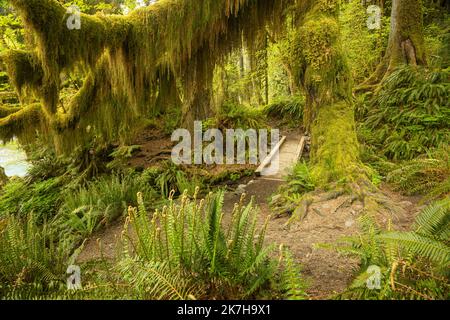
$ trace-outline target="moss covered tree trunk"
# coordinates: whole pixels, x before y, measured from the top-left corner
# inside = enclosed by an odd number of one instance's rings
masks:
[[[154,112],[156,114],[162,114],[169,110],[174,109],[180,108],[182,104],[177,86],[177,79],[173,73],[170,73],[166,76],[160,78],[160,81],[158,93],[158,97],[155,105],[156,105]]]
[[[189,97],[183,102],[182,113],[182,127],[187,129],[192,132],[194,128],[194,121],[202,121],[213,115],[212,114],[212,88],[206,87],[201,88]]]
[[[341,44],[338,16],[339,9],[337,0],[321,0],[316,2],[314,6],[304,18],[303,23],[298,31],[293,52],[299,54],[299,61],[296,71],[307,97],[307,101],[304,116],[304,123],[312,138],[311,162],[313,179],[319,187],[328,185],[329,183],[341,181],[346,182],[358,181],[368,178],[359,157],[359,147],[356,135],[354,114],[351,96],[352,88],[351,74],[346,62],[346,57]]]
[[[193,132],[194,126],[194,121],[201,121],[206,119],[213,114],[213,101],[212,94],[214,63],[207,63],[214,60],[209,56],[210,52],[205,49],[201,49],[198,54],[190,63],[186,69],[183,77],[185,81],[184,86],[184,99],[182,105],[182,127],[187,129]]]
[[[374,73],[365,84],[373,84],[382,80],[385,75],[390,73],[397,67],[402,64],[415,65],[426,65],[426,57],[423,32],[423,23],[422,0],[393,0],[392,5],[390,34],[387,49],[384,57]]]

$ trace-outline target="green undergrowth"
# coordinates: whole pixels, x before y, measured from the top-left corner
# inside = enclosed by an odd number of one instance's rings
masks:
[[[11,299],[37,299],[41,296],[49,295],[60,290],[64,285],[66,263],[68,263],[69,256],[63,242],[58,239],[62,236],[55,233],[48,224],[43,224],[38,222],[32,213],[25,217],[17,217],[12,215],[0,218],[0,299],[8,298]]]
[[[415,195],[422,196],[422,201],[424,202],[441,198],[448,197],[450,193],[450,176],[449,145],[445,144],[438,148],[430,150],[425,154],[419,156],[412,160],[394,161],[390,160],[385,157],[381,157],[366,149],[363,152],[363,161],[372,168],[377,175],[380,182],[387,182],[395,191],[399,191],[406,195]]]
[[[148,168],[143,172],[141,177],[147,184],[152,185],[160,194],[161,198],[168,198],[171,193],[178,196],[186,190],[192,194],[195,189],[195,185],[200,186],[202,183],[200,177],[199,177],[176,165],[169,161],[167,161],[157,166]]]
[[[305,104],[305,98],[302,96],[294,96],[286,98],[280,98],[266,106],[264,110],[267,116],[283,120],[290,124],[294,127],[299,127],[299,123],[301,123],[303,119],[303,112]]]
[[[128,207],[137,205],[136,193],[140,192],[144,193],[147,199],[154,201],[158,198],[155,189],[149,184],[138,174],[131,172],[130,173],[99,177],[78,188],[65,193],[63,199],[62,204],[56,217],[54,222],[63,232],[67,232],[75,235],[81,239],[87,238],[89,236],[100,228],[108,225],[116,219],[125,215]]]
[[[371,216],[362,216],[359,221],[363,231],[358,235],[341,239],[334,247],[339,253],[359,258],[361,263],[356,273],[356,277],[344,293],[339,295],[338,298],[345,299],[395,299],[445,300],[449,298],[450,290],[449,272],[450,250],[449,244],[450,200],[446,199],[435,203],[422,210],[417,217],[410,231],[398,231],[390,229],[385,230],[381,229]],[[372,269],[379,269],[379,283],[374,282]]]
[[[292,214],[296,209],[304,195],[315,190],[316,186],[311,175],[310,166],[306,161],[296,163],[286,178],[286,183],[279,187],[275,195],[272,196],[270,200],[270,204],[273,211],[278,215],[287,213],[288,214]]]
[[[239,105],[229,102],[225,102],[217,112],[215,116],[204,123],[205,128],[216,128],[221,130],[232,129],[252,129],[259,130],[257,129],[267,128],[266,118],[261,108],[244,105]]]
[[[67,245],[68,233],[61,233],[48,224],[37,224],[30,214],[24,221],[12,216],[0,221],[0,296],[9,299],[140,299],[232,299],[248,298],[306,299],[305,286],[300,273],[301,269],[287,249],[282,250],[278,259],[271,257],[275,247],[264,245],[267,223],[260,227],[257,223],[258,211],[252,203],[245,205],[243,199],[235,206],[230,221],[225,223],[223,208],[223,192],[210,194],[203,200],[197,199],[198,189],[190,196],[186,193],[178,200],[170,198],[166,206],[151,213],[146,208],[146,202],[142,193],[137,194],[137,208],[129,207],[121,243],[121,251],[117,259],[93,261],[81,265],[82,275],[82,289],[75,291],[67,290],[65,269],[75,261],[70,257]]]
[[[360,122],[358,129],[359,140],[368,148],[372,149],[380,156],[384,156],[392,160],[411,160],[428,151],[450,141],[450,93],[449,70],[442,70],[430,71],[409,67],[402,67],[394,72],[382,83],[379,91],[372,97],[360,97],[357,106],[357,118]]]
[[[243,199],[236,205],[229,223],[223,224],[224,214],[222,209],[224,193],[220,193],[207,195],[206,200],[196,201],[195,194],[191,202],[185,192],[179,204],[172,201],[161,211],[155,211],[152,221],[148,219],[148,213],[141,198],[139,208],[129,211],[129,223],[138,236],[136,240],[124,238],[133,243],[133,254],[126,249],[130,246],[125,243],[124,256],[118,265],[127,282],[137,289],[138,295],[143,298],[196,299],[213,298],[218,299],[222,298],[235,299],[262,297],[273,289],[273,281],[282,274],[277,271],[284,269],[269,257],[273,247],[264,245],[265,232],[267,223],[260,228],[255,224],[258,212],[252,203],[243,206]],[[296,279],[289,277],[291,285],[279,289],[280,298],[283,294],[299,298],[301,294],[300,276]],[[292,265],[287,265],[284,270],[295,273]]]
[[[373,95],[359,96],[356,109],[356,115],[359,122],[357,131],[361,146],[362,161],[372,168],[379,175],[381,180],[389,183],[394,189],[408,195],[422,195],[424,201],[442,198],[449,195],[449,144],[450,138],[449,71],[440,69],[432,70],[408,67],[401,67],[390,75]]]
[[[57,213],[58,209],[62,202],[62,197],[61,190],[64,185],[64,179],[60,178],[55,178],[35,183],[31,183],[19,178],[15,178],[15,179],[6,184],[1,191],[0,198],[0,217],[7,217],[11,215],[16,215],[26,217],[29,213],[33,213],[38,221],[42,222],[50,219]]]
[[[450,161],[449,154],[450,148],[447,144],[446,148],[443,147],[413,160],[401,162],[395,166],[393,170],[389,172],[386,178],[387,182],[394,186],[395,190],[399,190],[409,195],[423,195],[425,200],[431,200],[450,196]]]

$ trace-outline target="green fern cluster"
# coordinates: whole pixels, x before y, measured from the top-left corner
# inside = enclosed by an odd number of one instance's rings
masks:
[[[302,96],[294,96],[283,99],[280,99],[271,103],[265,107],[264,111],[268,116],[277,118],[286,119],[290,121],[294,121],[298,124],[303,118],[303,112],[305,104],[305,98]]]
[[[269,258],[272,247],[263,247],[266,224],[258,233],[256,224],[257,213],[252,204],[244,206],[242,201],[236,205],[230,218],[225,216],[222,210],[224,193],[211,194],[204,200],[198,201],[196,197],[198,190],[191,201],[185,192],[179,202],[171,199],[168,205],[149,218],[141,194],[138,209],[130,208],[128,220],[136,236],[135,239],[126,238],[124,243],[125,255],[120,267],[130,284],[137,287],[144,298],[177,298],[181,299],[194,298],[241,298],[252,297],[268,285],[275,272],[274,265]]]
[[[118,264],[116,268],[120,273],[123,278],[124,283],[136,293],[135,298],[143,300],[189,300],[196,299],[202,292],[200,287],[191,279],[189,274],[181,270],[175,270],[169,267],[168,263],[156,261],[143,261],[137,258],[124,258]]]
[[[289,189],[292,193],[304,193],[312,191],[315,189],[315,185],[311,175],[310,170],[307,163],[305,161],[296,163],[292,170],[292,172],[288,174],[287,180]]]
[[[0,299],[3,297],[19,297],[33,294],[33,298],[39,298],[39,296],[50,295],[60,290],[61,286],[65,284],[65,263],[68,258],[67,250],[64,244],[56,241],[54,233],[47,224],[39,225],[33,215],[31,215],[24,220],[14,216],[10,216],[0,221]]]
[[[359,102],[358,117],[363,120],[359,130],[360,139],[366,144],[375,148],[377,153],[394,160],[409,160],[443,144],[447,144],[450,139],[450,70],[444,70],[433,72],[407,66],[400,68],[391,74],[382,84],[380,89],[375,95],[369,104]]]
[[[425,196],[424,200],[430,200],[450,196],[450,160],[449,155],[450,147],[440,149],[430,155],[430,157],[420,157],[413,160],[400,163],[395,170],[392,170],[387,176],[387,182],[391,183],[397,190],[400,190],[410,195],[420,194]]]
[[[119,174],[97,178],[74,190],[68,189],[64,192],[63,201],[57,215],[54,220],[54,224],[61,233],[71,234],[79,238],[80,240],[86,238],[101,227],[106,225],[121,216],[126,215],[128,206],[133,205],[137,205],[137,192],[143,192],[148,199],[152,199],[157,198],[157,193],[142,177],[135,173],[131,172],[127,174]]]
[[[449,274],[450,267],[450,200],[446,199],[429,206],[420,213],[412,227],[412,231],[406,232],[393,231],[389,230],[385,231],[379,229],[371,217],[363,216],[360,220],[363,232],[358,237],[345,238],[334,247],[340,252],[361,258],[361,264],[356,278],[346,291],[337,298],[376,299],[449,299],[450,290]],[[367,270],[371,266],[379,267],[381,279],[380,287],[372,289],[366,285],[370,275]]]
[[[286,181],[287,183],[281,186],[278,190],[278,195],[271,198],[271,208],[279,215],[287,213],[288,214],[292,214],[297,209],[299,204],[305,195],[309,192],[314,191],[316,187],[311,175],[307,162],[303,161],[295,164],[291,171],[287,176]]]
[[[32,165],[28,172],[27,180],[30,182],[37,182],[47,180],[58,177],[64,177],[70,181],[70,185],[74,187],[85,184],[94,178],[105,173],[109,173],[112,166],[108,168],[108,163],[113,160],[116,154],[112,154],[111,146],[106,144],[98,138],[94,138],[90,143],[83,147],[75,148],[70,154],[64,155],[57,155],[54,148],[48,146],[47,141],[48,137],[44,136],[38,136],[36,141],[25,146],[28,157]]]
[[[53,150],[47,147],[44,147],[38,143],[27,146],[27,154],[32,164],[32,165],[28,171],[28,175],[27,179],[31,182],[44,181],[52,178],[59,177],[63,176],[67,171],[67,167],[69,164],[68,160],[62,157],[58,157]]]
[[[120,146],[115,149],[109,156],[113,158],[113,160],[107,164],[107,168],[113,170],[117,170],[126,167],[127,162],[136,152],[141,150],[141,146],[137,145],[133,145],[129,146]]]
[[[286,292],[285,295],[289,300],[303,300],[307,298],[307,295],[305,291],[306,287],[305,281],[301,276],[301,270],[300,265],[296,263],[292,254],[289,250],[282,250],[282,255],[284,263],[284,271],[282,274],[281,282],[283,290]]]
[[[0,219],[2,216],[6,217],[10,215],[19,215],[23,217],[27,217],[28,213],[33,212],[36,219],[41,223],[54,217],[56,214],[61,203],[61,190],[65,183],[65,178],[57,177],[42,181],[32,182],[26,179],[17,178],[13,179],[2,188],[0,196]]]
[[[204,124],[206,128],[217,128],[222,130],[231,129],[245,129],[243,130],[252,129],[258,129],[267,127],[266,120],[264,114],[261,109],[252,106],[242,105],[237,105],[233,103],[229,102],[225,102],[218,110],[216,116],[205,123]]]
[[[197,185],[201,185],[200,180],[193,176],[191,177],[180,167],[176,165],[170,161],[166,161],[168,162],[164,162],[161,169],[154,180],[156,186],[160,191],[162,198],[168,198],[173,189],[177,195],[182,194],[186,189],[190,194],[194,194],[196,184]]]

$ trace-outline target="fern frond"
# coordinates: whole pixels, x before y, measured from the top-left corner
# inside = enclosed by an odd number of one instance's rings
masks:
[[[379,235],[378,238],[382,241],[388,243],[393,243],[400,246],[404,250],[417,256],[421,256],[426,258],[440,266],[444,267],[448,267],[450,262],[450,248],[446,245],[438,241],[436,241],[413,232],[389,232]]]
[[[442,232],[447,232],[450,228],[450,199],[447,199],[440,202],[436,202],[436,203],[429,206],[423,210],[421,212],[416,218],[415,222],[412,227],[419,234],[430,237],[434,237],[439,234],[442,234]],[[448,239],[440,239],[443,240],[449,240]]]
[[[302,300],[306,299],[307,295],[305,291],[305,284],[301,275],[301,269],[299,265],[295,262],[291,252],[288,250],[284,250],[283,254],[284,262],[284,268],[282,276],[282,286],[285,292],[286,298],[289,300]]]

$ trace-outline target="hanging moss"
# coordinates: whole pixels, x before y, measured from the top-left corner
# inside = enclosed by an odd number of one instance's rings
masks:
[[[299,28],[293,49],[293,54],[297,56],[299,62],[296,66],[296,74],[303,86],[307,94],[307,103],[304,115],[304,123],[308,130],[316,115],[316,111],[323,105],[329,104],[343,100],[349,101],[351,96],[352,82],[351,76],[340,41],[340,33],[337,18],[338,1],[326,0],[321,0],[305,15]]]
[[[33,96],[38,93],[43,83],[43,71],[36,55],[31,52],[20,50],[9,50],[0,56],[0,60],[4,65],[9,77],[11,83],[16,90],[17,93],[21,99],[21,102],[26,103],[27,97],[29,95]]]
[[[0,136],[3,141],[9,141],[16,137],[18,137],[21,142],[30,142],[34,140],[36,136],[36,130],[39,130],[45,134],[46,128],[44,120],[43,122],[41,105],[37,103],[25,106],[18,111],[0,119]]]
[[[42,64],[44,79],[40,91],[43,104],[50,114],[56,113],[59,95],[60,75],[62,71],[73,68],[77,62],[82,62],[86,67],[94,68],[96,63],[106,48],[114,48],[122,43],[127,34],[129,27],[122,16],[96,16],[81,15],[82,28],[78,30],[68,30],[66,22],[70,16],[61,4],[53,0],[11,0],[12,5],[19,11],[26,28],[33,32],[37,55]]]
[[[129,16],[101,15],[81,15],[81,30],[70,30],[65,26],[68,15],[65,8],[53,0],[11,0],[34,37],[36,51],[11,54],[7,63],[13,84],[20,94],[24,86],[32,88],[41,105],[28,106],[10,115],[6,110],[6,118],[0,119],[0,135],[8,136],[28,124],[28,134],[36,129],[49,130],[52,141],[59,153],[67,153],[96,137],[108,142],[119,140],[126,141],[140,128],[145,117],[163,110],[166,103],[181,106],[185,125],[207,116],[212,104],[210,95],[214,69],[231,52],[245,42],[250,49],[257,48],[258,33],[268,24],[275,28],[282,25],[283,13],[287,6],[295,4],[298,29],[292,44],[292,60],[296,61],[294,68],[297,80],[305,90],[307,99],[303,121],[313,136],[313,174],[318,186],[337,180],[352,180],[366,175],[359,158],[351,100],[352,81],[340,40],[338,18],[339,0],[276,0],[272,1],[252,0],[207,0],[203,1],[161,0],[151,6],[134,11]],[[85,66],[88,73],[82,87],[64,108],[58,108],[61,72],[69,72],[79,64]],[[172,98],[182,96],[182,101]]]
[[[41,85],[36,93],[41,102],[51,128],[55,133],[61,152],[72,149],[73,144],[89,140],[93,134],[101,134],[105,140],[129,138],[135,126],[133,122],[146,116],[161,108],[161,104],[173,99],[174,87],[167,91],[165,87],[169,75],[179,80],[181,87],[177,95],[182,95],[184,115],[191,114],[196,118],[207,116],[210,103],[207,99],[200,103],[199,98],[210,90],[212,83],[212,76],[215,64],[220,63],[223,57],[241,44],[242,34],[250,44],[256,32],[271,20],[281,19],[285,1],[213,0],[198,2],[175,0],[162,0],[151,6],[134,11],[128,16],[102,15],[81,15],[81,30],[69,30],[65,24],[69,16],[64,7],[54,0],[11,0],[12,5],[17,9],[29,31],[33,34],[36,45],[36,55],[42,69]],[[68,72],[81,62],[88,70],[88,76],[79,92],[73,97],[68,108],[58,108],[61,72]],[[25,72],[19,76],[26,78]],[[17,63],[11,63],[17,69]],[[87,127],[90,134],[86,134]]]

